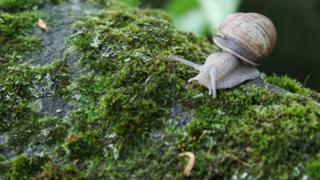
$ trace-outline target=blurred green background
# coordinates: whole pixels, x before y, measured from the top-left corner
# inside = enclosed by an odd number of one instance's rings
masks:
[[[175,24],[180,30],[188,32],[194,32],[195,34],[208,36],[210,38],[215,32],[219,23],[229,14],[240,11],[243,12],[256,12],[264,14],[274,22],[277,28],[278,34],[278,42],[274,51],[271,55],[259,69],[270,75],[274,73],[278,75],[287,75],[298,80],[304,85],[313,89],[320,90],[320,11],[320,0],[226,0],[118,0],[126,3],[132,6],[136,6],[148,8],[158,8],[167,11],[171,16]]]

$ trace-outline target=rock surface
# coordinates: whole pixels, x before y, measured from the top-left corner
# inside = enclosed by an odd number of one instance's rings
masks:
[[[5,78],[0,80],[0,178],[8,179],[23,178],[74,178],[94,179],[98,178],[177,179],[181,178],[186,161],[176,155],[181,152],[189,151],[194,153],[196,160],[190,177],[196,179],[223,178],[231,179],[298,178],[319,178],[318,171],[320,167],[320,113],[319,94],[303,87],[296,81],[286,77],[268,76],[262,79],[256,79],[229,90],[218,91],[218,98],[214,100],[208,95],[206,89],[196,84],[187,84],[186,80],[196,74],[193,70],[171,61],[166,57],[170,54],[176,54],[200,63],[209,54],[218,49],[203,38],[187,33],[180,32],[174,28],[168,16],[162,11],[132,8],[113,1],[102,0],[84,2],[70,1],[55,5],[50,2],[31,0],[17,12],[11,12],[16,1],[0,0],[0,43],[5,45],[0,47],[0,75]],[[36,27],[37,18],[43,18],[49,27],[49,33],[44,33]]]

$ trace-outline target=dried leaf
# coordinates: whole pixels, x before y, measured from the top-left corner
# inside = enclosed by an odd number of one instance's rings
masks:
[[[39,27],[42,31],[47,32],[48,32],[48,27],[46,23],[40,18],[39,17],[38,24]]]

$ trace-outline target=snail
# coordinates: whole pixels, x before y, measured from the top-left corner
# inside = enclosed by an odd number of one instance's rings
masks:
[[[188,82],[195,81],[209,89],[209,94],[216,98],[216,89],[224,89],[231,88],[240,84],[247,80],[253,79],[260,76],[260,72],[255,68],[271,53],[275,46],[277,38],[277,33],[274,25],[271,20],[263,15],[256,13],[236,13],[226,17],[226,18],[219,26],[217,35],[213,39],[214,43],[223,51],[210,54],[203,65],[197,64],[185,59],[173,55],[169,55],[169,58],[190,66],[199,71],[198,75],[188,80]]]

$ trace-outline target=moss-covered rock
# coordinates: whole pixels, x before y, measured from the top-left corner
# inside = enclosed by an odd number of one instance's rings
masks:
[[[0,10],[11,12],[15,12],[23,10],[31,10],[32,8],[36,8],[42,4],[43,4],[43,0],[0,0]]]
[[[252,82],[248,82],[229,90],[218,91],[218,98],[213,100],[207,93],[206,89],[196,84],[187,84],[186,80],[196,73],[191,69],[168,59],[168,54],[176,54],[200,63],[211,53],[218,50],[204,38],[176,30],[167,15],[161,11],[130,8],[122,4],[109,1],[94,1],[102,8],[97,12],[82,20],[74,20],[74,33],[68,39],[68,44],[60,44],[69,51],[57,51],[64,54],[62,59],[52,59],[53,63],[41,66],[36,66],[25,63],[27,58],[36,58],[37,54],[49,49],[39,45],[36,49],[31,51],[36,55],[25,55],[25,51],[15,50],[16,44],[10,43],[2,53],[5,62],[1,64],[5,78],[0,80],[0,115],[2,120],[0,126],[0,178],[75,178],[94,179],[98,178],[117,179],[131,178],[140,179],[178,179],[183,177],[182,172],[186,162],[176,155],[181,152],[189,151],[194,153],[196,160],[190,178],[199,179],[222,178],[260,179],[269,178],[318,178],[320,147],[320,105],[318,101],[319,94],[303,87],[296,81],[286,77],[272,76]],[[43,110],[43,98],[49,98],[53,101],[62,99],[67,105],[48,114]],[[9,33],[19,33],[22,38],[26,38],[32,25],[24,26]],[[51,8],[59,9],[72,5],[70,1]],[[23,54],[18,61],[11,56],[12,52]],[[19,14],[4,14],[18,20]],[[3,36],[4,41],[11,41],[14,37]],[[43,35],[54,38],[54,32]],[[10,27],[9,23],[4,23],[2,29]],[[275,85],[284,88],[278,91]],[[49,109],[56,107],[52,104]],[[48,12],[43,10],[44,16]],[[65,110],[64,114],[58,113]]]

